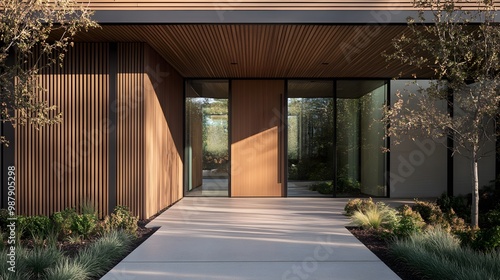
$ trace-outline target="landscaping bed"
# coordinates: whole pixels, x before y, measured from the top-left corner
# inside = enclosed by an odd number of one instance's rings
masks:
[[[367,230],[360,227],[346,227],[350,232],[382,261],[403,280],[418,280],[425,279],[414,269],[410,266],[394,257],[389,250],[389,244],[387,240],[381,237],[375,232],[371,230]]]
[[[155,232],[157,228],[146,228],[147,223],[152,219],[139,221],[126,207],[118,206],[112,214],[99,221],[98,214],[90,207],[82,207],[78,211],[69,208],[63,211],[55,213],[49,217],[43,216],[16,216],[7,210],[0,210],[0,235],[3,239],[0,243],[0,279],[6,280],[13,279],[90,280],[99,279]],[[15,228],[10,227],[15,223]]]
[[[465,280],[478,279],[500,279],[500,191],[493,188],[484,188],[480,194],[481,198],[479,221],[480,228],[470,226],[470,198],[466,196],[456,197],[451,197],[444,195],[434,201],[416,201],[412,204],[393,208],[381,202],[375,202],[370,199],[355,199],[349,200],[344,209],[346,215],[350,217],[352,227],[348,228],[352,233],[396,273],[403,279],[461,279]]]

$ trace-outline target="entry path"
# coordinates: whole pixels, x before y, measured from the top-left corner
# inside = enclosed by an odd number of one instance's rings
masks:
[[[189,197],[183,199],[152,221],[148,226],[160,228],[149,238],[101,279],[212,279],[223,280],[230,279],[281,280],[326,279],[401,279],[393,272],[346,229],[347,219],[341,214],[347,199],[319,198],[219,198]]]

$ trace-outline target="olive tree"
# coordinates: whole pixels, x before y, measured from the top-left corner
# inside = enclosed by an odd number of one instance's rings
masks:
[[[37,77],[44,68],[61,65],[65,54],[72,45],[72,40],[77,32],[85,31],[98,25],[91,18],[92,12],[82,5],[74,0],[2,0],[0,7],[0,119],[4,124],[19,125],[32,125],[37,128],[61,121],[61,115],[55,106],[50,106],[47,101],[39,99],[45,89],[37,81]],[[0,135],[0,143],[9,144],[4,135]]]
[[[401,92],[397,93],[393,105],[386,107],[384,120],[389,126],[386,136],[392,137],[396,144],[405,136],[421,136],[437,138],[452,138],[454,145],[449,149],[470,159],[472,176],[471,189],[472,195],[471,226],[478,227],[479,182],[478,161],[489,154],[484,145],[489,141],[494,141],[497,136],[496,124],[500,111],[499,103],[500,69],[499,55],[500,51],[500,26],[495,22],[496,12],[494,2],[490,0],[476,2],[451,0],[419,0],[414,3],[419,10],[417,18],[408,18],[408,31],[393,41],[394,51],[386,55],[388,59],[398,61],[406,65],[428,70],[432,77],[430,86],[411,93],[404,98]],[[440,104],[445,102],[454,110],[443,110]]]

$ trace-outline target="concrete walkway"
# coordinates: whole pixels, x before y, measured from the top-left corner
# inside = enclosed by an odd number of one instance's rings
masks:
[[[149,224],[152,227],[160,227],[155,233],[107,274],[101,279],[215,279],[219,280],[234,279],[285,280],[322,279],[400,279],[393,272],[361,243],[344,227],[349,221],[341,214],[347,199],[320,198],[212,198],[190,197],[183,199]]]

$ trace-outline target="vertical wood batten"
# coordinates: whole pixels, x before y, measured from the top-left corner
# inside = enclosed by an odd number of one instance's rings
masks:
[[[15,153],[18,166],[18,198],[19,214],[28,215],[48,215],[69,207],[77,207],[86,202],[92,202],[100,214],[107,214],[107,207],[102,208],[100,202],[107,192],[107,183],[95,178],[107,176],[106,159],[100,151],[107,151],[107,131],[102,125],[107,109],[108,88],[105,83],[100,83],[99,79],[109,79],[107,66],[108,52],[107,43],[80,43],[69,49],[62,67],[55,65],[42,71],[37,82],[46,89],[38,95],[52,105],[56,105],[63,116],[62,123],[51,126],[45,126],[38,130],[28,126],[18,128]]]
[[[143,70],[140,64],[141,57],[143,56],[142,47],[143,43],[119,43],[117,49],[118,66],[117,69],[117,90],[116,97],[118,109],[116,118],[117,152],[116,158],[117,180],[116,190],[117,194],[117,205],[123,205],[128,206],[133,213],[142,216],[141,209],[141,199],[140,195],[144,190],[144,182],[140,176],[144,172],[144,168],[141,158],[143,157],[142,148],[142,144],[139,139],[140,135],[143,135],[141,123],[142,121],[140,114],[141,113],[143,89],[139,82]]]
[[[117,122],[117,90],[118,60],[118,51],[116,43],[111,43],[109,47],[109,94],[109,102],[108,106],[109,110],[109,125],[110,129],[109,134],[109,151],[107,161],[109,170],[108,179],[109,189],[108,198],[109,212],[112,212],[117,205],[117,128],[116,130]]]

